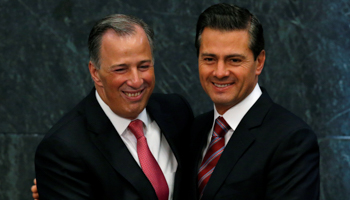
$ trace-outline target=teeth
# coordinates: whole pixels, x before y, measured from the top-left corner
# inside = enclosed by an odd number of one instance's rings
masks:
[[[225,87],[230,85],[232,84],[218,84],[214,83],[215,86],[220,87]]]
[[[134,97],[140,95],[141,93],[142,92],[132,93],[127,93],[125,92],[126,95],[130,97]]]

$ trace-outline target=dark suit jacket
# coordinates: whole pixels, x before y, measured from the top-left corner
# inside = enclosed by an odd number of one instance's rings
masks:
[[[151,184],[131,155],[122,140],[96,100],[94,89],[90,94],[56,124],[46,135],[37,148],[35,159],[35,163],[36,175],[40,200],[53,199],[72,199],[76,200],[83,199],[124,199],[129,200],[138,199],[157,200],[156,194]],[[147,111],[150,115],[157,123],[168,142],[178,162],[178,167],[175,178],[174,199],[179,199],[179,194],[180,190],[178,188],[182,181],[181,179],[184,166],[182,157],[184,154],[181,148],[181,140],[186,134],[193,120],[193,113],[187,102],[181,97],[177,95],[152,94],[147,106]]]
[[[285,200],[313,200],[319,198],[319,150],[316,136],[307,124],[297,117],[282,107],[273,102],[263,88],[263,93],[256,103],[250,109],[238,125],[226,147],[203,193],[202,200],[213,199],[256,200],[272,199]],[[199,166],[202,159],[204,145],[207,141],[208,135],[213,123],[214,112],[212,111],[197,117],[194,122],[191,133],[192,134],[191,143],[193,153],[189,162],[192,161],[190,174],[189,199],[197,199],[197,175]]]

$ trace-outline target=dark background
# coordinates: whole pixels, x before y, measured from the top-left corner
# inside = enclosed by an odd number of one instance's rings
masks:
[[[27,200],[31,199],[30,187],[34,176],[34,153],[37,145],[45,133],[63,114],[69,110],[90,91],[93,85],[88,72],[88,62],[87,39],[90,29],[97,20],[109,14],[120,13],[134,15],[143,19],[155,30],[156,38],[155,61],[156,85],[155,92],[171,93],[175,92],[184,95],[190,102],[196,115],[211,109],[213,105],[201,88],[198,77],[197,60],[194,46],[195,24],[198,16],[205,8],[221,1],[211,0],[130,0],[126,1],[116,0],[0,0],[0,192],[0,199]],[[273,99],[308,122],[318,135],[321,153],[321,200],[341,200],[350,198],[350,87],[350,42],[350,2],[346,0],[237,0],[228,2],[245,7],[258,16],[264,27],[267,56],[265,67],[259,81],[261,86],[265,87]]]

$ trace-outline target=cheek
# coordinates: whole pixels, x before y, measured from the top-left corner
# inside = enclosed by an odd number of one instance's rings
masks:
[[[150,72],[149,73],[145,73],[143,76],[144,81],[148,83],[150,86],[155,85],[155,78],[154,73]]]
[[[199,76],[201,80],[206,80],[204,79],[208,78],[209,74],[210,74],[209,70],[205,67],[199,67]]]
[[[122,83],[126,82],[118,78],[113,78],[115,79],[111,79],[109,83],[110,87],[114,88],[118,88],[124,84]]]
[[[105,89],[111,93],[111,94],[116,95],[123,87],[126,83],[126,81],[120,78],[119,78],[113,77],[115,78],[111,78],[106,80]]]
[[[241,67],[236,70],[232,71],[233,74],[239,79],[244,80],[249,79],[254,76],[254,70],[250,67],[246,66],[242,67],[244,66]]]

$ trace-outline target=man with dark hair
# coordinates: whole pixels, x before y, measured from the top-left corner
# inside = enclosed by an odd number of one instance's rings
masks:
[[[261,73],[264,66],[265,56],[263,30],[259,20],[247,10],[234,5],[226,4],[217,4],[206,9],[199,17],[197,24],[195,45],[198,53],[199,76],[202,87],[214,103],[214,110],[196,117],[191,130],[191,153],[189,179],[189,199],[226,199],[255,200],[259,199],[298,200],[315,200],[319,198],[319,149],[316,136],[309,126],[299,118],[272,101],[265,90],[258,85],[258,77]]]
[[[153,31],[141,20],[134,17],[123,15],[111,15],[99,21],[90,32],[89,41],[89,51],[90,55],[89,70],[95,86],[89,95],[80,102],[77,106],[54,125],[41,142],[36,151],[35,162],[37,185],[41,200],[50,199],[124,199],[128,200],[137,199],[152,199],[157,200],[180,199],[178,186],[182,183],[183,159],[183,153],[180,147],[182,138],[186,137],[188,130],[193,118],[192,110],[184,99],[178,95],[152,94],[155,83],[153,55]]]

